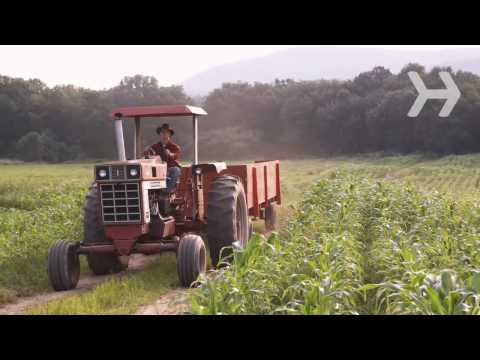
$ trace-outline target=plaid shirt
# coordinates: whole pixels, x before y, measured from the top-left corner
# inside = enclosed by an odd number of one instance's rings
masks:
[[[162,160],[167,162],[167,167],[175,167],[173,166],[181,167],[177,160],[180,158],[181,150],[180,146],[170,140],[165,146],[160,142],[153,145],[151,147],[155,152],[156,154],[161,156]],[[165,153],[164,148],[170,151],[171,155],[169,156]]]

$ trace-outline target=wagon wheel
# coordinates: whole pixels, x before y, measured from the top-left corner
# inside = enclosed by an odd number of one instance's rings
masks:
[[[267,231],[271,231],[276,230],[278,226],[277,213],[277,208],[274,204],[270,203],[265,207],[264,221],[265,219],[265,228]]]
[[[252,236],[254,231],[253,230],[253,222],[251,221],[249,221],[249,227],[248,225],[249,231],[248,229],[248,234],[249,240]]]

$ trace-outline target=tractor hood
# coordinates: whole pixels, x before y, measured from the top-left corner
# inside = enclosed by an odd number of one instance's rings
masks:
[[[123,181],[166,180],[167,164],[161,160],[160,156],[156,156],[149,159],[141,159],[121,161],[110,161],[100,165],[95,166],[94,176],[96,181],[100,182]]]
[[[120,165],[139,164],[149,164],[154,165],[163,164],[163,161],[162,161],[160,156],[153,156],[148,159],[138,159],[121,161],[119,160],[114,160],[104,163],[104,165]]]

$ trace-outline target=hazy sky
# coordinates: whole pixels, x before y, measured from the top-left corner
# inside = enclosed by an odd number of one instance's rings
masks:
[[[0,74],[13,77],[32,78],[39,78],[50,86],[62,84],[72,84],[93,89],[108,88],[117,85],[123,76],[136,74],[151,75],[155,76],[161,85],[181,84],[183,80],[197,73],[213,66],[245,59],[266,55],[276,51],[298,46],[292,45],[202,45],[112,46],[95,45],[91,46],[48,46],[42,45],[28,46],[22,45],[12,46],[0,45]],[[454,45],[356,45],[354,46],[384,48],[403,50],[425,50],[467,47]]]

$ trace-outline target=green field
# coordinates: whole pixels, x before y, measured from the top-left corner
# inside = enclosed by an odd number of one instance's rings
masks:
[[[475,313],[479,311],[480,278],[476,272],[479,265],[478,238],[480,187],[480,155],[451,156],[442,158],[430,158],[422,155],[400,156],[383,156],[372,155],[359,157],[281,161],[282,189],[285,201],[281,213],[281,230],[267,241],[256,236],[248,250],[238,256],[238,266],[222,271],[195,293],[193,312],[198,313],[305,313],[309,314],[356,313]],[[83,199],[92,175],[92,164],[62,165],[0,164],[0,303],[13,301],[17,297],[49,290],[46,269],[47,249],[57,239],[81,240],[82,236]],[[89,293],[56,301],[31,311],[37,313],[131,313],[139,306],[150,302],[177,282],[176,274],[168,259],[162,268],[162,259],[144,271],[105,283]]]
[[[302,163],[302,168],[311,176],[318,174],[324,178],[310,185],[301,202],[294,209],[279,233],[263,239],[259,236],[252,239],[248,248],[236,255],[236,267],[218,271],[216,276],[203,282],[202,286],[193,296],[193,313],[201,314],[480,314],[480,243],[479,238],[480,212],[478,186],[478,156],[464,156],[430,160],[419,157],[406,157],[323,161]],[[292,174],[287,173],[285,184],[288,196],[294,192]],[[304,181],[304,177],[296,175],[298,181]]]
[[[0,165],[0,303],[12,300],[17,296],[23,296],[48,289],[48,282],[46,270],[46,262],[49,246],[57,239],[66,239],[79,240],[82,236],[83,199],[86,192],[86,186],[92,173],[91,166],[85,165]]]

